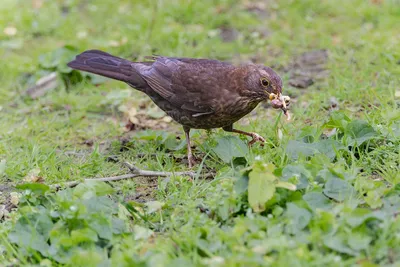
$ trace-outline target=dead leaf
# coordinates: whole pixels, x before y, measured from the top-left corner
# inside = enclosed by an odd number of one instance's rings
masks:
[[[27,89],[26,92],[32,99],[35,99],[40,97],[44,95],[49,91],[53,90],[54,89],[58,86],[57,73],[53,72],[41,78],[36,82],[34,86]]]
[[[5,30],[3,31],[5,35],[6,34],[8,36],[15,36],[17,34],[17,30],[16,28],[12,26],[9,26],[3,29]]]
[[[17,192],[11,192],[10,195],[10,203],[14,205],[14,206],[18,206],[20,197],[21,197],[21,194]]]
[[[395,98],[400,98],[400,89],[397,89],[395,92]]]
[[[23,181],[27,183],[42,183],[44,182],[44,178],[41,176],[39,176],[39,174],[41,170],[39,168],[35,168],[35,169],[30,170],[26,176],[24,177]]]
[[[43,0],[32,0],[32,5],[34,9],[40,9],[43,5]]]

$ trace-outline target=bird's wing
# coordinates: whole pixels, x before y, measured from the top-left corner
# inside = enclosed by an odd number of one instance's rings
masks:
[[[234,66],[228,63],[221,62],[216,60],[182,58],[155,57],[155,61],[151,67],[141,72],[142,77],[144,78],[150,87],[165,99],[178,108],[189,111],[196,117],[213,113],[215,109],[214,99],[221,93],[218,87],[225,81],[221,81]]]

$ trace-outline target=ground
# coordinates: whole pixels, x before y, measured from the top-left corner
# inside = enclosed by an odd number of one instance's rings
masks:
[[[260,1],[234,0],[208,1],[167,1],[3,0],[0,9],[0,154],[0,220],[0,261],[2,266],[50,265],[103,266],[393,266],[400,264],[400,170],[400,27],[400,3],[394,0]],[[130,172],[123,163],[130,162],[142,170],[171,172],[188,171],[183,130],[156,108],[147,97],[122,83],[93,76],[85,76],[68,68],[65,64],[81,51],[95,48],[132,60],[143,60],[146,55],[157,55],[213,58],[238,63],[254,62],[270,66],[282,76],[285,94],[291,97],[292,120],[288,121],[267,103],[260,106],[236,125],[238,129],[258,132],[267,139],[265,146],[246,147],[247,139],[217,129],[210,132],[198,130],[192,132],[193,152],[203,161],[193,169],[197,174],[194,178],[178,175],[167,177],[137,178],[110,183],[82,182],[85,178],[96,178],[122,175]],[[64,186],[71,181],[82,181],[78,186],[71,188]],[[39,78],[49,79],[40,85]],[[54,184],[62,185],[56,191]]]

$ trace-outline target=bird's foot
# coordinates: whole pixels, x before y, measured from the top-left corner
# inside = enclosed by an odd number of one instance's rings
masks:
[[[195,165],[197,164],[197,159],[192,153],[188,153],[188,162],[189,168],[191,168]]]
[[[250,135],[253,139],[250,141],[249,141],[248,145],[251,146],[256,142],[261,142],[260,146],[264,146],[264,144],[266,141],[262,136],[256,133],[251,132],[250,134],[249,132]]]

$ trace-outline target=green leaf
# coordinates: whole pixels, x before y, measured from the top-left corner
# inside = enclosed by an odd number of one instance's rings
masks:
[[[0,162],[0,176],[4,174],[5,173],[6,165],[6,160],[4,159],[3,158]]]
[[[378,134],[374,129],[368,122],[360,120],[356,120],[351,122],[350,122],[346,128],[345,129],[345,133],[350,137],[347,144],[352,146],[355,145],[361,145],[365,142],[375,138],[379,135]]]
[[[115,214],[118,212],[118,207],[116,203],[106,196],[102,196],[100,197],[95,197],[88,199],[84,199],[80,201],[86,208],[86,212],[89,213],[94,213],[98,212],[98,213],[110,215]]]
[[[275,183],[275,186],[280,188],[284,188],[289,190],[294,191],[297,189],[296,185],[295,185],[291,183],[280,181],[279,181]]]
[[[50,190],[50,187],[44,184],[40,183],[27,183],[25,184],[17,185],[16,188],[22,190],[29,190],[36,194],[40,195],[44,195],[44,193]]]
[[[96,231],[99,237],[104,239],[111,240],[112,236],[112,229],[110,221],[107,217],[103,215],[98,213],[94,213],[87,221],[88,224],[90,228]]]
[[[225,136],[217,139],[218,144],[217,145],[213,150],[217,155],[222,160],[227,163],[231,162],[231,160],[237,157],[245,157],[249,152],[249,150],[247,144],[238,137],[236,136]]]
[[[353,187],[347,182],[338,178],[331,178],[325,185],[323,192],[325,195],[338,201],[342,201],[349,198],[355,194],[355,191]]]
[[[351,249],[358,251],[367,249],[368,248],[370,243],[372,240],[373,239],[369,236],[368,235],[356,232],[355,233],[351,233],[349,237],[347,242]]]
[[[254,165],[253,170],[249,173],[248,196],[248,200],[250,205],[255,212],[261,212],[265,210],[265,206],[266,202],[272,198],[276,190],[275,183],[277,177],[273,174],[274,168],[273,164],[265,165],[259,163]]]
[[[297,189],[303,189],[307,187],[309,183],[308,179],[313,176],[311,174],[304,166],[300,165],[286,165],[282,171],[282,180],[284,181],[288,181],[293,183],[296,185]]]
[[[286,153],[291,156],[292,159],[296,159],[299,158],[300,155],[307,156],[311,156],[318,152],[314,147],[313,143],[306,143],[299,141],[294,140],[290,140],[287,145],[286,149]]]
[[[294,140],[290,140],[287,145],[286,149],[286,153],[294,160],[298,159],[301,155],[307,157],[312,156],[316,154],[323,154],[332,160],[336,157],[336,151],[339,150],[344,149],[344,146],[338,142],[330,139],[320,141],[313,143],[306,143]]]
[[[94,196],[102,196],[106,195],[111,194],[115,191],[114,190],[109,184],[103,182],[93,181],[86,181],[83,183],[79,184],[74,188],[73,193],[76,197],[84,199],[88,199]]]
[[[378,191],[372,190],[367,192],[367,196],[363,198],[369,206],[373,209],[375,209],[380,208],[383,204],[382,197],[382,193]]]
[[[157,201],[150,201],[146,203],[147,209],[147,213],[150,214],[158,211],[162,209],[162,208],[165,204],[165,203]]]
[[[98,241],[98,237],[96,232],[93,230],[89,228],[84,228],[82,229],[72,230],[71,233],[71,239],[72,245],[77,245],[83,242],[94,242]]]
[[[145,240],[152,236],[154,234],[152,230],[148,229],[138,225],[136,225],[133,227],[134,239],[137,240]]]
[[[288,203],[287,206],[286,217],[289,219],[288,228],[291,233],[295,234],[299,232],[305,228],[309,223],[311,219],[312,215],[308,210],[297,206],[297,205],[292,203]]]
[[[49,216],[45,214],[34,214],[30,213],[32,214],[25,215],[18,220],[13,230],[9,233],[8,238],[10,242],[16,244],[20,247],[23,247],[28,250],[28,251],[32,249],[38,251],[44,256],[48,255],[49,248],[48,241],[50,231],[53,227],[53,223]]]
[[[342,133],[346,127],[347,129],[347,126],[351,120],[349,117],[342,112],[340,111],[335,112],[331,113],[330,119],[324,126],[324,128],[338,128]]]
[[[372,211],[368,209],[360,208],[358,208],[354,210],[353,209],[352,213],[345,218],[348,225],[354,228],[359,226],[369,219],[375,219],[382,220],[382,222],[385,218],[384,213],[380,211]]]
[[[336,251],[342,253],[354,256],[358,255],[357,254],[357,252],[350,248],[346,243],[346,236],[337,234],[338,235],[329,235],[324,238],[324,245],[331,249]]]
[[[304,195],[303,198],[311,209],[314,210],[319,209],[326,210],[330,210],[333,206],[331,200],[328,199],[323,193],[319,192],[309,192]]]
[[[244,175],[236,179],[236,181],[234,185],[234,191],[239,195],[240,195],[246,192],[248,189],[249,178],[248,175]]]
[[[71,46],[65,46],[57,49],[53,51],[39,56],[39,62],[41,66],[42,67],[46,69],[57,69],[59,72],[64,73],[68,73],[72,72],[72,69],[67,66],[67,63],[73,59],[77,52],[77,49]]]
[[[117,218],[112,218],[112,233],[115,234],[121,234],[125,232],[126,232],[126,228],[125,221],[121,219]]]

